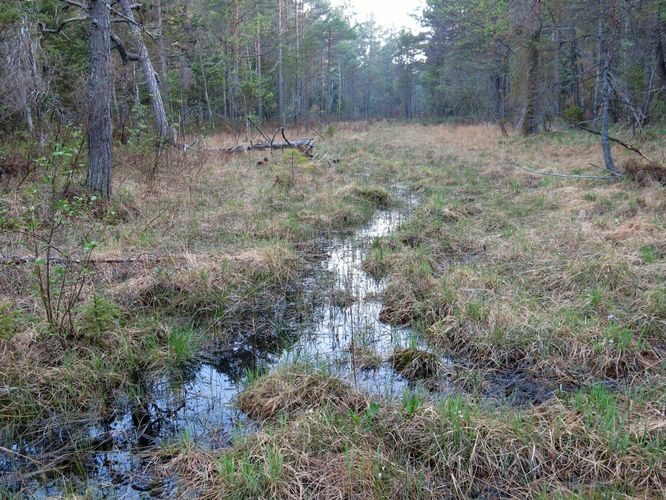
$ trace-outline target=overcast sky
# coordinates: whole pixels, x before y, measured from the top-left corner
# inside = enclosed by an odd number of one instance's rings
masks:
[[[356,12],[360,21],[365,20],[372,16],[375,18],[378,23],[387,28],[397,28],[406,27],[414,31],[419,31],[419,24],[409,16],[416,11],[420,12],[425,3],[425,0],[332,0],[332,5],[339,5],[346,4],[350,5],[352,10]]]

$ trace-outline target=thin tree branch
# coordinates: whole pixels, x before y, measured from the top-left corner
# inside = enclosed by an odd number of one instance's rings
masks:
[[[110,6],[109,7],[110,11],[114,14],[120,17],[122,20],[116,20],[111,22],[121,22],[123,19],[127,23],[135,26],[145,33],[154,41],[156,40],[156,37],[141,24],[132,19],[119,11]]]
[[[284,127],[281,127],[281,133],[283,138],[287,144],[291,147],[292,145],[290,141],[286,138]]]
[[[125,65],[130,61],[139,61],[140,57],[138,54],[127,52],[121,40],[117,36],[112,33],[111,35],[111,39],[114,44],[115,48],[117,49],[122,60]]]
[[[252,119],[248,117],[248,121],[253,125],[264,138],[266,141],[271,142],[271,141],[265,134],[261,129]]]
[[[77,7],[85,11],[86,9],[85,5],[84,5],[80,2],[73,0],[60,0],[60,2],[73,6]]]
[[[514,162],[508,162],[512,165],[532,174],[565,178],[580,179],[607,180],[618,179],[624,177],[622,174],[616,174],[604,176],[585,175],[573,174],[567,174],[555,172],[551,172],[539,171],[519,164]]]
[[[609,136],[609,140],[616,143],[633,152],[637,154],[646,160],[646,161],[653,162],[653,160],[647,156],[634,146],[628,144],[616,138]],[[585,131],[594,135],[601,136],[601,133],[599,132],[584,126],[580,123],[577,123],[567,119],[565,116],[565,120],[575,127]]]
[[[59,24],[57,28],[48,28],[45,23],[41,22],[38,23],[41,32],[44,33],[59,34],[68,24],[79,21],[83,21],[87,20],[87,16],[80,16],[66,19]]]

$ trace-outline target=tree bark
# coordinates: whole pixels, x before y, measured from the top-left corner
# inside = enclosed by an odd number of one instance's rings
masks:
[[[280,142],[267,142],[254,144],[242,145],[225,148],[210,148],[206,151],[228,154],[239,153],[246,153],[250,151],[273,150],[296,149],[308,156],[312,157],[312,151],[316,145],[314,139],[310,138]]]
[[[562,114],[562,89],[561,66],[561,54],[563,45],[560,28],[557,24],[555,27],[555,50],[553,64],[553,77],[554,97],[553,101],[554,107],[554,113],[556,117]]]
[[[528,64],[526,85],[525,98],[525,108],[523,117],[521,130],[524,135],[531,135],[539,132],[538,117],[538,86],[540,56],[539,51],[540,33],[538,32],[533,35],[528,48]]]
[[[538,111],[538,107],[540,56],[539,47],[541,39],[541,31],[542,27],[541,14],[541,0],[535,0],[533,8],[533,14],[537,25],[534,30],[528,45],[527,66],[527,74],[525,94],[525,107],[521,125],[521,131],[523,135],[531,135],[539,132]]]
[[[278,93],[280,122],[283,127],[286,123],[285,103],[284,86],[283,57],[283,24],[282,20],[283,8],[283,0],[278,0]]]
[[[122,144],[127,144],[129,140],[129,132],[128,128],[129,124],[131,109],[131,101],[132,97],[130,89],[130,84],[129,65],[123,65],[118,72],[119,89],[118,106],[118,123],[120,130],[120,139]]]
[[[600,55],[603,59],[602,62],[603,66],[601,78],[601,104],[602,108],[601,115],[601,145],[606,169],[613,174],[617,174],[618,172],[612,156],[612,150],[609,137],[610,118],[609,114],[610,108],[610,93],[611,95],[610,69],[612,57],[612,50],[611,46],[613,42],[612,38],[614,29],[615,16],[614,3],[612,3],[612,7],[610,15],[610,26],[608,34],[602,34],[600,41]]]
[[[109,7],[104,0],[88,0],[89,47],[90,57],[90,65],[88,87],[88,151],[89,157],[86,183],[87,187],[108,199],[112,193],[112,81],[111,40],[111,23]]]
[[[655,32],[656,40],[655,46],[656,58],[656,67],[660,82],[660,89],[665,105],[666,103],[666,51],[664,48],[664,43],[663,39],[665,30],[663,21],[658,18],[655,23],[656,27],[656,34]]]
[[[574,25],[572,28],[572,39],[570,43],[570,68],[572,75],[572,88],[574,103],[575,106],[581,110],[584,108],[584,103],[582,97],[580,75],[581,75],[580,66],[578,60],[578,45],[576,39],[576,29]]]
[[[128,0],[120,0],[123,14],[128,20],[129,28],[133,36],[134,42],[138,49],[139,59],[147,84],[156,130],[162,143],[169,140],[169,126],[166,112],[163,101],[157,76],[149,56],[147,48],[142,37],[141,28],[135,23],[132,8]]]
[[[180,132],[183,136],[189,119],[190,112],[189,107],[189,103],[187,94],[190,86],[189,66],[184,55],[181,54],[179,66],[180,66],[179,73],[180,110]]]
[[[327,47],[327,55],[326,78],[326,90],[327,94],[326,101],[326,111],[327,119],[330,123],[330,117],[332,113],[332,100],[333,102],[332,93],[331,68],[332,60],[332,27],[329,26],[328,32]]]
[[[609,66],[610,60],[608,56],[606,56],[602,76],[602,102],[601,125],[601,145],[606,169],[612,173],[617,173],[617,169],[614,163],[611,146],[609,138],[609,129],[610,85],[610,75]]]
[[[207,116],[209,124],[212,128],[213,124],[213,113],[209,95],[208,84],[203,57],[200,57],[200,62],[202,75],[204,95],[204,100],[206,105],[207,111]]]
[[[156,0],[155,4],[157,12],[157,32],[158,38],[157,42],[159,63],[160,65],[160,86],[162,94],[162,98],[166,108],[170,109],[169,100],[169,93],[168,70],[166,55],[164,44],[163,15],[162,4],[162,0]]]
[[[602,23],[601,18],[598,21],[597,34],[598,38],[597,57],[598,65],[597,63],[595,78],[593,102],[593,112],[594,118],[593,125],[596,129],[598,125],[599,118],[601,114],[599,111],[600,101],[603,101],[602,90],[602,76],[603,72],[602,65],[602,58],[604,57],[603,50],[603,40]]]
[[[20,55],[18,59],[19,66],[27,66],[19,68],[19,72],[30,77],[28,82],[20,82],[20,88],[19,90],[23,104],[23,112],[27,127],[31,135],[34,135],[35,130],[31,98],[31,93],[38,91],[40,77],[36,68],[34,44],[32,39],[28,30],[26,19],[22,19],[19,33],[18,48]]]
[[[256,13],[257,17],[256,26],[255,51],[256,57],[257,99],[257,119],[260,127],[263,123],[263,117],[264,113],[263,108],[262,69],[261,38],[261,28],[259,20],[260,11],[259,8],[259,2],[256,3]]]
[[[298,123],[301,113],[301,104],[302,100],[301,95],[300,66],[300,29],[299,25],[300,7],[300,0],[294,0],[294,7],[295,29],[295,50],[294,73],[294,83],[293,112],[294,120]]]

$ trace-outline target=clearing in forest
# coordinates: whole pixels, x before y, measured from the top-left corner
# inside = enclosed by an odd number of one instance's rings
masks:
[[[595,137],[569,129],[523,138],[489,125],[364,123],[340,124],[317,140],[314,159],[293,150],[220,156],[210,149],[232,145],[229,136],[213,136],[185,152],[169,151],[168,167],[153,173],[153,157],[140,151],[119,151],[112,202],[103,202],[73,188],[65,171],[46,179],[4,179],[1,243],[4,259],[0,292],[0,494],[152,495],[217,498],[536,497],[542,495],[664,497],[666,300],[666,190],[659,182],[550,176],[545,173],[605,178]],[[661,164],[666,162],[664,142],[646,139],[640,149]],[[58,259],[23,260],[47,245]],[[53,145],[53,159],[72,154]]]

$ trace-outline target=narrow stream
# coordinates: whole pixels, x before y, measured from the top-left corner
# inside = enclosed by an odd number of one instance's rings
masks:
[[[425,347],[409,329],[392,327],[380,322],[381,296],[385,283],[368,275],[362,267],[373,240],[396,230],[409,214],[415,201],[405,196],[406,203],[400,208],[377,211],[366,225],[352,234],[332,238],[325,247],[325,257],[318,261],[304,283],[307,318],[299,317],[287,308],[283,318],[290,340],[287,348],[281,348],[279,343],[266,343],[264,339],[279,335],[274,331],[248,337],[241,334],[232,344],[204,353],[202,360],[184,375],[164,376],[146,384],[145,391],[151,398],[139,404],[127,400],[126,410],[89,430],[89,437],[96,444],[87,484],[100,494],[126,498],[143,498],[157,493],[164,494],[169,485],[160,485],[157,491],[146,473],[148,468],[141,458],[141,449],[153,446],[170,439],[186,439],[203,446],[218,448],[229,446],[234,435],[254,431],[255,425],[234,407],[234,399],[242,390],[245,371],[259,367],[273,369],[295,362],[307,362],[316,366],[323,366],[359,389],[380,396],[393,397],[404,392],[411,384],[392,369],[386,358],[395,348],[408,346]],[[63,493],[59,486],[49,486],[35,479],[34,491],[42,498]],[[358,366],[356,352],[372,353],[377,362],[371,368]],[[347,300],[335,299],[342,294]]]
[[[407,206],[400,209],[377,211],[369,223],[351,236],[334,238],[330,245],[327,258],[322,264],[322,269],[317,275],[328,274],[329,294],[324,300],[313,300],[314,306],[313,322],[305,325],[296,343],[279,358],[278,365],[300,361],[328,368],[337,377],[345,379],[360,390],[382,396],[390,397],[404,392],[408,387],[409,382],[395,372],[386,358],[395,348],[411,346],[424,347],[418,337],[413,335],[409,328],[388,326],[378,319],[382,308],[381,295],[386,285],[385,280],[377,280],[363,270],[363,263],[375,238],[389,235],[396,230],[405,219],[414,203],[412,199],[407,199]],[[358,366],[357,354],[377,356],[378,365],[370,368]],[[338,295],[350,301],[339,300]]]

